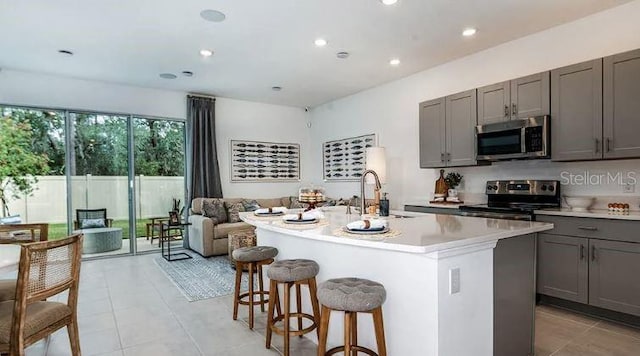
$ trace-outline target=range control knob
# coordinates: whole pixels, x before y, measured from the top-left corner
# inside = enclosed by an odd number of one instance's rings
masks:
[[[553,185],[549,185],[548,188],[549,191],[553,192],[555,189]]]
[[[542,185],[541,188],[542,191],[546,191],[547,189],[547,185]]]

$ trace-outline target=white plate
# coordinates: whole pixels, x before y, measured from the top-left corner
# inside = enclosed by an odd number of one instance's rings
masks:
[[[313,220],[284,220],[282,221],[286,224],[300,225],[309,224],[314,224],[318,222],[320,220],[316,219],[311,219]]]
[[[381,230],[375,230],[371,231],[363,230],[351,230],[345,226],[342,230],[348,233],[363,235],[373,235],[382,234],[390,231],[391,230],[387,227]]]

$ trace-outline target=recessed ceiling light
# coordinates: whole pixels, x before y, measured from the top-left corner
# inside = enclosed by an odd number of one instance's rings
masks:
[[[178,77],[174,74],[170,73],[161,73],[159,76],[164,79],[175,79]]]
[[[206,49],[202,49],[201,51],[200,49],[200,55],[204,57],[209,57],[213,55],[213,51],[211,50]]]
[[[212,22],[221,22],[225,20],[227,16],[223,13],[219,11],[208,9],[207,9],[200,12],[200,15],[204,20]]]
[[[278,86],[273,86],[271,89],[274,91],[281,91],[282,89],[282,87]]]
[[[466,28],[462,33],[462,35],[466,37],[473,36],[477,32],[475,28]]]
[[[379,0],[385,5],[393,5],[397,3],[399,1],[397,0]]]
[[[183,76],[190,77],[191,77],[195,74],[193,72],[189,71],[183,71],[181,72]]]
[[[71,51],[67,50],[58,50],[58,53],[62,54],[62,55],[70,57],[74,55],[75,54]]]
[[[314,41],[314,42],[317,47],[323,47],[327,45],[328,44],[327,40],[326,40],[322,38],[319,38]]]
[[[400,64],[400,60],[398,58],[394,58],[389,61],[389,64],[393,66],[398,66]]]
[[[341,59],[345,59],[349,57],[350,54],[348,52],[342,51],[343,52],[339,52],[336,54],[337,58]]]

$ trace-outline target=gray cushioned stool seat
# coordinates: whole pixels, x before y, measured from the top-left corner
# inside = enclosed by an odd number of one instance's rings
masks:
[[[233,250],[232,254],[233,258],[237,261],[244,262],[255,262],[269,259],[277,256],[278,252],[277,248],[268,246],[253,246],[251,247],[245,247]]]
[[[304,280],[313,278],[319,273],[319,266],[315,261],[303,259],[292,259],[290,260],[281,260],[271,264],[267,272],[269,278],[281,282],[291,282]]]
[[[370,311],[379,307],[383,304],[386,298],[386,291],[383,285],[370,280],[357,278],[339,278],[325,281],[319,287],[317,296],[320,303],[334,310],[357,312],[363,312]]]

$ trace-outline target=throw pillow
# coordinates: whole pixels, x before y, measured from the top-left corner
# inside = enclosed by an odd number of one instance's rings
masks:
[[[255,199],[250,201],[248,200],[244,200],[243,199],[242,204],[244,208],[244,211],[248,212],[252,212],[260,208],[260,206]]]
[[[290,197],[291,202],[290,207],[292,209],[296,209],[305,208],[305,206],[299,201],[298,197],[291,196],[293,197]]]
[[[203,199],[202,204],[202,211],[204,216],[212,219],[214,224],[215,225],[225,223],[228,221],[227,213],[224,204],[223,200],[219,199]]]
[[[239,214],[241,212],[245,212],[245,210],[244,206],[242,202],[238,202],[230,204],[227,204],[225,201],[225,206],[227,206],[228,216],[228,222],[231,223],[236,223],[241,221]]]
[[[104,219],[85,219],[81,221],[81,229],[98,228],[102,228],[106,227]]]

